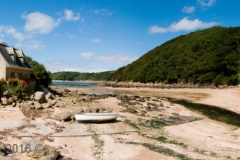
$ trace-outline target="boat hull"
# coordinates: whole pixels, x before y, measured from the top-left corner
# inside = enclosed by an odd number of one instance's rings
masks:
[[[75,117],[76,121],[81,122],[104,122],[113,121],[117,119],[119,115],[118,113],[87,113],[83,114],[76,114]]]

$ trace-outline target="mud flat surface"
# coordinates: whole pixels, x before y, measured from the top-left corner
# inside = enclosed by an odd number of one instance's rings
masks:
[[[57,105],[46,109],[36,110],[22,110],[24,109],[8,106],[1,106],[0,113],[0,141],[6,144],[16,145],[21,146],[21,138],[28,137],[35,138],[50,146],[55,147],[66,159],[107,160],[122,159],[122,160],[155,159],[240,159],[240,131],[239,126],[231,125],[211,119],[202,114],[192,111],[181,105],[170,102],[167,98],[177,98],[199,103],[218,106],[235,112],[240,113],[240,88],[222,89],[163,89],[141,88],[121,88],[99,87],[98,86],[81,88],[69,87],[69,92],[65,93],[61,96],[56,96]],[[103,123],[80,123],[72,119],[65,121],[59,121],[54,118],[54,115],[64,112],[74,113],[80,110],[89,111],[94,111],[97,107],[102,111],[109,112],[113,111],[121,114],[115,122]],[[15,159],[34,159],[19,151],[16,153],[9,154],[6,156]],[[54,89],[62,92],[63,88],[55,88]]]

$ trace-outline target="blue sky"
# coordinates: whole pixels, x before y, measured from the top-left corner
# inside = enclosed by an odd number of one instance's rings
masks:
[[[152,49],[175,37],[189,33],[199,29],[203,29],[215,26],[235,27],[240,26],[240,13],[239,11],[240,1],[236,0],[137,0],[0,0],[1,5],[0,14],[0,42],[4,41],[10,46],[23,50],[25,54],[42,64],[51,72],[63,71],[96,72],[114,70],[126,65],[137,59]]]

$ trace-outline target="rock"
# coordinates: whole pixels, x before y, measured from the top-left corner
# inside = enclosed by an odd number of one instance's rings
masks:
[[[13,98],[11,97],[10,96],[7,100],[7,104],[9,105],[13,103]]]
[[[3,96],[10,96],[11,94],[12,93],[8,90],[4,91],[6,92],[3,92]]]
[[[51,103],[49,102],[47,103],[42,103],[42,107],[45,109],[50,108],[51,107]]]
[[[22,105],[18,102],[17,102],[15,107],[18,108],[22,107],[20,106]]]
[[[12,106],[15,107],[16,105],[15,101],[14,103],[13,101]]]
[[[128,100],[135,100],[136,99],[135,96],[128,96],[128,98],[127,96]]]
[[[140,98],[139,101],[140,102],[145,102],[144,98]]]
[[[86,96],[85,101],[87,102],[89,102],[93,99],[89,96]]]
[[[56,122],[53,121],[53,120],[49,120],[44,123],[46,126],[56,126],[57,125]]]
[[[27,104],[32,105],[34,105],[34,102],[32,101],[28,102],[27,103]]]
[[[31,109],[32,107],[32,106],[26,103],[22,103],[21,107],[25,109]]]
[[[48,101],[49,100],[51,99],[51,100],[55,99],[55,96],[51,93],[50,92],[46,94],[45,97]]]
[[[131,113],[137,113],[137,110],[133,109],[135,108],[129,107],[125,110],[128,112]]]
[[[162,102],[158,105],[161,107],[164,107],[163,103]]]
[[[72,114],[69,112],[63,112],[55,114],[53,118],[56,120],[60,121],[64,121],[71,120]]]
[[[68,89],[63,89],[63,91],[67,93],[71,91]]]
[[[56,100],[51,100],[50,102],[53,107],[57,102]]]
[[[1,100],[1,101],[3,105],[7,105],[7,98],[6,97],[2,97]]]
[[[13,95],[12,97],[13,101],[18,101],[18,97]]]
[[[39,92],[35,92],[34,97],[34,99],[40,103],[45,103],[46,101],[45,97],[45,93],[43,92],[37,91]]]
[[[39,159],[40,160],[56,160],[55,156],[53,155],[46,155],[48,156],[44,156]]]
[[[29,146],[31,150],[31,152],[27,152],[26,155],[29,157],[36,158],[40,160],[40,159],[43,160],[55,160],[57,158],[58,154],[58,153],[55,149],[51,147],[46,145],[40,141],[34,139],[30,141]]]
[[[140,116],[145,116],[143,117],[147,116],[143,113],[141,113]]]
[[[43,109],[42,105],[38,102],[34,102],[35,109]]]
[[[6,148],[4,143],[0,141],[0,156],[4,156],[6,152]]]
[[[61,104],[57,103],[53,106],[56,107],[60,107],[60,105]]]
[[[35,106],[34,105],[30,105],[31,107],[31,109],[35,109]]]

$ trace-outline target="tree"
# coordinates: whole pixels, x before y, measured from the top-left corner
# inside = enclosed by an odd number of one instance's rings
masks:
[[[50,85],[52,80],[51,77],[51,72],[46,70],[45,66],[41,64],[40,64],[36,61],[32,60],[32,58],[27,56],[26,57],[27,62],[31,65],[31,66],[33,70],[31,74],[36,80],[37,82],[37,84],[42,85],[45,87],[48,87],[49,83]]]

